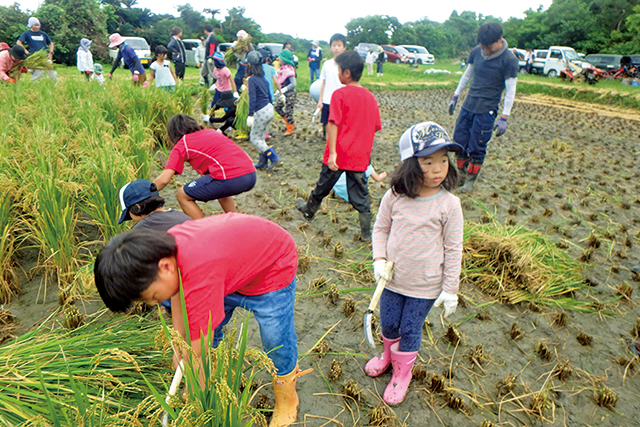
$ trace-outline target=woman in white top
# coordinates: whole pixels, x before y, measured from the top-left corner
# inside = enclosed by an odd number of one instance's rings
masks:
[[[80,45],[77,52],[77,68],[85,77],[89,82],[94,68],[92,54],[89,49],[92,43],[93,42],[85,38],[81,38]]]
[[[366,56],[365,62],[367,66],[367,75],[372,77],[373,73],[373,65],[375,61],[376,57],[376,54],[372,51],[374,50],[370,49]]]
[[[167,59],[168,49],[161,45],[156,47],[155,51],[156,55],[156,60],[150,65],[150,78],[149,83],[153,82],[155,78],[156,86],[166,91],[174,92],[176,84],[177,78],[171,63]]]

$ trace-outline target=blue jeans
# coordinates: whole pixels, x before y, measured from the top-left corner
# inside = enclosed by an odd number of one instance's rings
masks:
[[[296,285],[296,277],[288,286],[282,289],[261,295],[253,295],[249,296],[236,293],[225,296],[224,300],[225,312],[225,318],[215,329],[213,339],[213,347],[217,347],[224,337],[222,329],[230,320],[236,307],[240,307],[252,311],[259,325],[262,344],[264,349],[269,355],[275,366],[278,375],[285,375],[291,373],[297,365],[298,357],[297,337],[294,324],[294,309]]]
[[[315,79],[319,79],[320,77],[320,70],[317,68],[310,68],[310,77],[311,83],[313,83]]]
[[[476,114],[462,108],[457,120],[453,140],[464,148],[464,157],[473,159],[476,164],[482,164],[486,155],[487,144],[491,138],[498,107],[482,114]]]
[[[382,334],[385,338],[392,339],[400,338],[399,347],[399,351],[406,352],[418,351],[421,345],[422,329],[426,317],[436,299],[422,299],[405,296],[386,289],[384,289],[380,301],[380,321]]]

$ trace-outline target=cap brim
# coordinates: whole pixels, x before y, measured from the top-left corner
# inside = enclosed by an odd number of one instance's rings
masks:
[[[413,154],[414,157],[425,157],[430,155],[443,149],[445,149],[448,151],[460,152],[463,151],[463,147],[456,143],[452,142],[447,144],[440,144],[435,146],[431,146],[424,149],[418,152]]]
[[[128,208],[127,208],[123,210],[119,219],[118,224],[120,224],[124,222],[124,221],[131,220],[131,219]]]

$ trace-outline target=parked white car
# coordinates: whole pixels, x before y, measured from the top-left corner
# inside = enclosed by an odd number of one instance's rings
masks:
[[[126,44],[133,48],[141,63],[144,67],[148,67],[152,61],[152,57],[150,47],[146,40],[140,37],[124,37]],[[109,56],[112,61],[116,59],[118,51],[118,49],[109,49]],[[121,61],[120,67],[124,67],[124,61]]]
[[[539,74],[547,75],[551,78],[557,77],[569,67],[568,63],[572,63],[584,69],[592,67],[590,63],[583,61],[573,48],[564,46],[551,46],[544,57],[536,55],[535,61],[532,65],[534,70]]]
[[[408,51],[414,54],[417,64],[434,64],[435,60],[434,55],[430,54],[426,48],[422,46],[414,45],[400,45]]]

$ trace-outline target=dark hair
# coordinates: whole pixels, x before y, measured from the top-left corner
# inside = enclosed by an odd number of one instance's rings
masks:
[[[177,35],[184,31],[182,29],[182,28],[178,26],[174,26],[171,31],[171,36]]]
[[[291,42],[289,41],[285,41],[282,46],[282,49],[285,49],[287,45],[291,45]]]
[[[503,34],[503,30],[501,25],[497,22],[488,22],[479,26],[477,37],[477,42],[482,45],[490,45],[499,41]]]
[[[249,76],[255,76],[264,77],[264,70],[261,64],[256,64],[248,63],[247,66],[246,71],[246,75]]]
[[[206,24],[204,27],[204,31],[211,32],[213,32],[213,26],[210,24]]]
[[[359,81],[361,77],[364,65],[364,60],[357,52],[353,50],[349,50],[344,52],[336,57],[335,60],[336,63],[340,68],[343,72],[349,69],[351,77],[354,81]]]
[[[394,194],[400,194],[412,198],[418,197],[424,184],[424,173],[420,165],[417,157],[412,157],[403,161],[394,171],[392,175],[390,185]],[[446,178],[442,182],[441,186],[449,192],[457,185],[458,179],[458,170],[447,153],[448,163],[448,170]]]
[[[168,234],[146,229],[144,230],[135,230],[115,236],[109,242],[99,253],[94,263],[94,276],[97,289],[105,305],[114,312],[126,311],[134,300],[140,300],[142,292],[148,288],[158,277],[158,264],[161,259],[177,255],[177,249],[175,238]]]
[[[168,53],[168,49],[164,46],[162,45],[158,45],[155,49],[154,51],[156,55],[162,54],[166,54]]]
[[[147,215],[164,206],[165,202],[164,198],[158,195],[159,196],[153,196],[148,198],[129,207],[129,213],[138,216]],[[157,191],[155,184],[151,184],[151,191]]]
[[[329,42],[329,46],[331,46],[332,45],[334,41],[338,41],[342,42],[343,46],[346,47],[347,41],[345,36],[339,33],[335,33],[337,34],[332,35]]]
[[[170,118],[166,126],[169,139],[175,144],[185,135],[205,129],[192,117],[185,114],[179,113]]]

